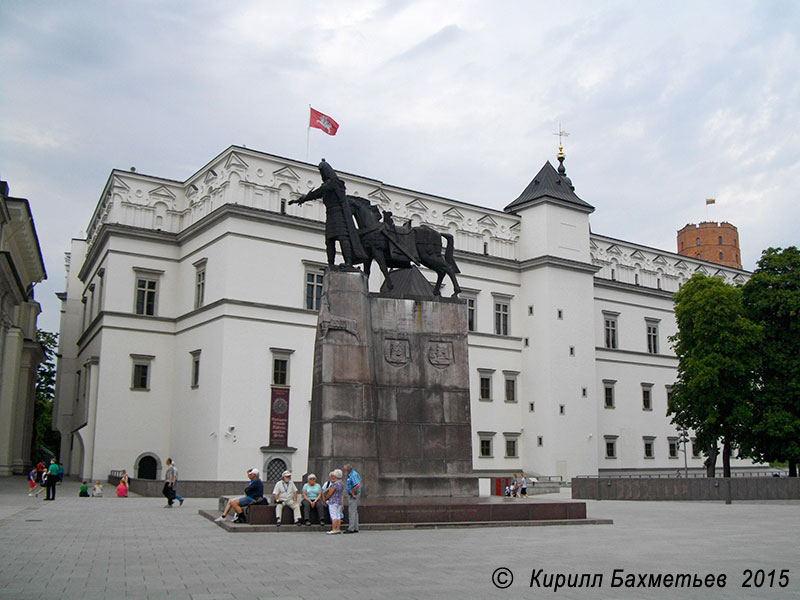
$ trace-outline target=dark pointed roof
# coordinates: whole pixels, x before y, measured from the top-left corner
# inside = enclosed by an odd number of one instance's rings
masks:
[[[548,160],[538,173],[516,200],[504,208],[505,212],[514,212],[524,206],[530,205],[545,201],[554,201],[568,204],[585,212],[593,212],[594,208],[576,195],[570,180],[566,176],[566,172],[561,176]]]

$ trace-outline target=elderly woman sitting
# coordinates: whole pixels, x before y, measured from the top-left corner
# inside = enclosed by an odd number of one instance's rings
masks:
[[[325,526],[325,508],[322,496],[322,488],[318,482],[315,474],[311,473],[308,477],[307,483],[302,486],[302,500],[301,504],[304,521],[307,526],[311,526],[311,513],[312,509],[316,511],[320,525]]]

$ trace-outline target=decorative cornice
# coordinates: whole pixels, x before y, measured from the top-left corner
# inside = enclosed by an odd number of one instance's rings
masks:
[[[594,278],[594,287],[619,290],[628,293],[634,293],[673,301],[674,292],[667,291],[633,284],[625,283],[613,280]]]
[[[527,271],[544,267],[557,267],[590,274],[595,275],[600,269],[592,264],[554,256],[550,255],[545,255],[536,258],[524,260],[519,263],[519,267],[520,271]]]

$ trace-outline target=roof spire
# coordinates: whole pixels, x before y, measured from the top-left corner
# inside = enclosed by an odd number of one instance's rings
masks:
[[[559,122],[559,132],[552,135],[559,135],[559,151],[557,155],[557,158],[559,162],[558,173],[574,192],[574,186],[566,173],[566,169],[564,165],[564,161],[566,156],[563,150],[562,138],[569,136],[569,133],[562,129]]]

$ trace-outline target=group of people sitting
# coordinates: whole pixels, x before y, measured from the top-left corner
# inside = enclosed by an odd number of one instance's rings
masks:
[[[83,481],[79,489],[79,497],[94,497],[96,498],[103,497],[104,493],[103,487],[100,481],[95,481],[94,485],[91,491],[89,489],[89,485],[87,481]],[[129,478],[126,471],[122,470],[119,483],[116,487],[116,496],[126,498],[128,497]]]
[[[274,502],[277,525],[281,525],[284,507],[291,508],[295,526],[310,526],[312,511],[316,512],[321,527],[326,525],[326,508],[331,524],[331,529],[328,534],[342,533],[341,524],[343,514],[342,499],[345,492],[349,497],[349,528],[343,533],[358,533],[358,506],[361,490],[360,476],[348,463],[342,472],[341,468],[330,472],[328,481],[320,485],[315,474],[310,473],[300,492],[300,502],[298,502],[298,489],[293,481],[291,471],[283,471],[281,480],[277,481],[272,492]],[[270,504],[264,496],[264,490],[258,469],[248,469],[248,477],[250,482],[244,492],[244,497],[229,499],[222,513],[215,521],[223,522],[230,512],[234,512],[233,523],[246,523],[245,507],[256,504]]]

